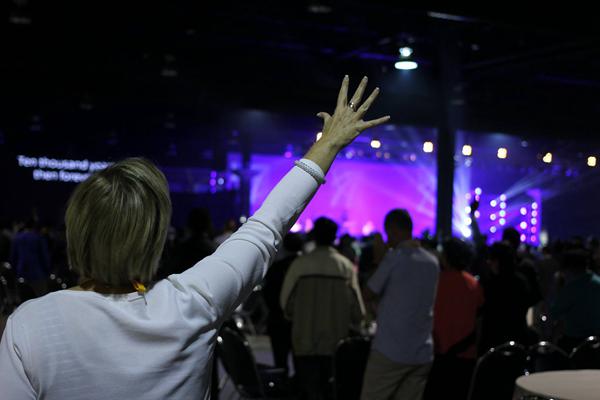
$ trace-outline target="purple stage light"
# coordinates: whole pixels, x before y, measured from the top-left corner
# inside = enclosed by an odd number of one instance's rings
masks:
[[[383,232],[383,220],[387,212],[395,208],[406,208],[413,218],[414,234],[419,235],[426,229],[433,230],[435,219],[435,202],[436,188],[435,167],[431,165],[400,165],[389,163],[340,159],[334,164],[327,176],[327,183],[321,187],[298,221],[304,231],[310,230],[307,224],[309,220],[313,221],[322,216],[327,216],[340,224],[340,232],[360,236],[372,226],[374,231]],[[272,188],[292,166],[291,162],[283,157],[270,155],[252,155],[251,160],[251,168],[254,173],[251,184],[250,204],[252,212],[256,211]]]
[[[527,216],[527,209],[525,207],[521,207],[520,211],[521,215],[525,216],[526,214]]]

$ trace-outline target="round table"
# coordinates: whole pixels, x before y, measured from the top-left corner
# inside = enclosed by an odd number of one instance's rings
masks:
[[[557,371],[536,373],[529,375],[523,376],[517,379],[514,399],[517,400],[524,396],[536,396],[548,399],[563,400],[596,400],[600,399],[600,370],[569,370],[567,371]]]

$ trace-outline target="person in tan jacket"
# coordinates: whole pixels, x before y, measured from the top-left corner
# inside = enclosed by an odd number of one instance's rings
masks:
[[[334,221],[323,217],[316,220],[312,233],[317,246],[313,251],[296,259],[287,274],[281,292],[281,304],[286,315],[292,322],[292,344],[298,381],[305,392],[305,398],[312,399],[325,398],[328,391],[328,381],[331,374],[332,357],[339,341],[348,336],[353,329],[359,330],[364,314],[364,307],[356,273],[353,264],[333,247],[338,227]]]

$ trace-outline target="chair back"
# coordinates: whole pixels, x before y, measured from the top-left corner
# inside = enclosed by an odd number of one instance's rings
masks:
[[[571,365],[569,358],[566,352],[565,352],[557,346],[549,342],[543,341],[530,347],[528,353],[528,364],[527,369],[529,373],[532,373],[548,371],[565,370],[570,369]]]
[[[225,370],[230,377],[238,392],[242,397],[255,398],[264,398],[265,396],[253,353],[248,343],[242,335],[230,328],[223,327],[217,339],[217,354],[222,363]]]
[[[366,337],[359,336],[347,338],[341,341],[338,345],[334,354],[333,365],[334,391],[336,400],[359,400],[361,393],[364,374],[370,351],[371,345],[371,339]]]
[[[594,336],[590,336],[573,350],[570,356],[572,367],[574,369],[600,369],[600,337]]]
[[[473,376],[469,392],[469,400],[504,400],[512,398],[516,379],[525,374],[527,363],[527,353],[524,347],[512,341],[491,349],[478,360]]]

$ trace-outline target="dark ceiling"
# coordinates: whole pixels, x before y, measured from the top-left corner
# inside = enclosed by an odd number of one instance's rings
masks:
[[[214,3],[174,1],[130,6],[97,1],[63,2],[12,0],[2,26],[4,46],[0,60],[1,100],[0,128],[6,144],[27,140],[27,131],[37,126],[56,139],[85,141],[96,136],[122,133],[136,137],[160,133],[168,125],[180,135],[189,135],[189,126],[212,121],[234,109],[249,108],[309,116],[332,105],[341,78],[346,72],[356,79],[366,74],[385,92],[373,113],[390,113],[396,123],[435,127],[439,120],[440,84],[440,46],[449,40],[456,46],[459,83],[464,101],[461,127],[471,130],[515,133],[522,136],[594,139],[600,127],[600,36],[591,13],[545,15],[512,9],[482,11],[473,7],[411,7],[379,1],[227,2]],[[420,68],[407,74],[393,69],[398,47],[405,42],[413,46]]]

